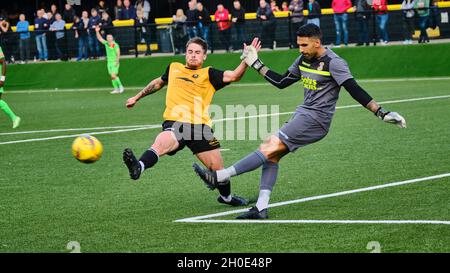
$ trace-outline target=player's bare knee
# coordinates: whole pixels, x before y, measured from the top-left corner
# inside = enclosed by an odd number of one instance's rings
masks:
[[[118,77],[114,74],[112,74],[111,77],[112,80],[116,80],[117,78]]]

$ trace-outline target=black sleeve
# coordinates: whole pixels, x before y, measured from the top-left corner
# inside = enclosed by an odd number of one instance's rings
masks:
[[[354,99],[358,102],[363,106],[366,107],[369,102],[372,101],[372,97],[363,89],[357,83],[353,78],[347,80],[341,85],[349,92],[353,99]]]
[[[224,71],[218,70],[211,67],[209,70],[209,79],[211,83],[217,91],[230,84],[231,83],[226,83],[223,81],[223,77]]]
[[[282,75],[279,74],[271,70],[268,70],[264,78],[268,81],[273,85],[280,89],[283,89],[291,85],[299,80],[299,78],[288,71]]]
[[[170,64],[169,64],[166,69],[165,73],[161,76],[161,78],[164,82],[168,82],[169,76]]]

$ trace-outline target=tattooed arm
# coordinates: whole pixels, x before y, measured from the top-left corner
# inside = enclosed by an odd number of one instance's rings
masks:
[[[166,82],[160,77],[159,77],[150,82],[148,85],[137,94],[133,97],[129,98],[126,103],[126,107],[128,108],[132,108],[136,103],[138,101],[142,98],[146,96],[154,93],[161,89],[161,88],[165,86]]]

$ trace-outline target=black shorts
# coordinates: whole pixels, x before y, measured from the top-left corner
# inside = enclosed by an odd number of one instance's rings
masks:
[[[162,131],[172,131],[175,135],[180,146],[175,150],[167,154],[170,155],[175,155],[178,151],[182,150],[186,146],[191,150],[193,154],[197,154],[203,152],[213,150],[220,148],[220,144],[218,140],[214,137],[212,128],[207,125],[203,124],[195,124],[185,123],[167,120],[163,122],[162,127]]]

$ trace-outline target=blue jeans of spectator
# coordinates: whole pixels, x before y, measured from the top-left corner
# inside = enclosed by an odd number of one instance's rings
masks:
[[[88,57],[88,48],[87,50],[88,45],[87,36],[79,36],[78,41],[78,55],[77,59],[78,61],[84,58],[86,60]]]
[[[95,32],[94,34],[90,33],[88,39],[89,45],[89,49],[92,57],[97,57],[101,55],[100,52],[99,42],[97,38]]]
[[[187,27],[187,31],[188,33],[189,39],[191,39],[195,37],[198,37],[198,31],[197,27],[193,26],[195,27]]]
[[[348,29],[347,24],[348,20],[348,16],[347,12],[342,14],[334,14],[334,21],[336,29],[336,45],[340,45],[341,43],[341,33],[343,33],[343,37],[344,43],[346,46],[348,43]]]
[[[36,35],[35,40],[36,38],[36,43],[39,56],[39,59],[42,60],[47,60],[48,58],[48,51],[46,41],[46,34],[44,33],[45,34],[40,34]]]
[[[320,26],[320,18],[315,18],[311,19],[307,19],[307,24],[314,24],[318,26],[319,28]]]
[[[357,17],[358,29],[358,44],[369,44],[369,35],[368,20],[370,20],[366,17]]]
[[[243,24],[234,24],[235,34],[235,42],[233,48],[235,50],[243,49],[243,44],[246,40],[245,35],[245,25]]]
[[[389,17],[388,13],[384,14],[377,14],[376,17],[377,21],[381,36],[381,39],[385,42],[389,42],[389,40],[387,28],[387,22],[389,18]]]
[[[426,30],[428,26],[429,16],[421,16],[419,17],[419,21],[420,35],[419,42],[426,41],[430,40],[427,34]]]
[[[209,25],[205,26],[206,25],[200,25],[199,29],[201,34],[201,38],[207,42],[209,45],[209,35],[210,27]]]

